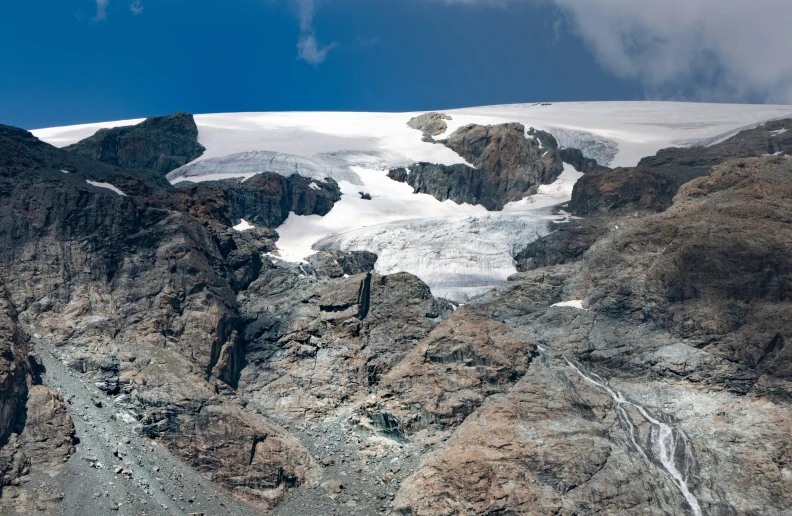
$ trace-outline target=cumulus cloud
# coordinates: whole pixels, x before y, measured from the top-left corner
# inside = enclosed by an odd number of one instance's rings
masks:
[[[144,8],[142,4],[142,0],[136,0],[131,4],[130,5],[130,9],[134,15],[138,15],[142,13],[144,9]]]
[[[318,42],[315,35],[314,26],[315,0],[297,0],[300,20],[300,37],[298,43],[298,58],[314,66],[317,66],[325,61],[330,51],[338,46],[336,42],[322,47]]]
[[[109,0],[96,0],[96,11],[95,20],[100,21],[106,19],[106,12]]]
[[[792,35],[788,20],[792,19],[792,0],[637,0],[441,0],[448,4],[468,4],[505,5],[516,2],[553,3],[564,11],[570,29],[585,42],[604,69],[622,78],[637,80],[644,84],[649,95],[721,101],[759,100],[773,102],[792,102]]]

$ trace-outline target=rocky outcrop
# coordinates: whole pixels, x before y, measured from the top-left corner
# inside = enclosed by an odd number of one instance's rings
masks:
[[[466,307],[461,308],[434,329],[392,370],[385,376],[379,386],[379,398],[368,405],[365,410],[372,420],[386,422],[385,430],[402,437],[411,436],[428,427],[435,427],[440,430],[450,429],[460,424],[489,397],[507,392],[512,384],[524,374],[531,362],[534,345],[511,332],[506,326],[488,317],[478,309]]]
[[[345,275],[356,275],[373,271],[376,262],[378,258],[376,254],[365,251],[346,252],[334,251],[322,251],[307,258],[308,263],[312,266],[315,272],[320,276],[331,278],[339,278]]]
[[[742,371],[735,376],[718,379],[730,390],[748,392],[754,389],[771,389],[777,381],[788,382],[792,373],[791,351],[784,344],[792,331],[785,315],[792,307],[792,262],[789,258],[792,250],[792,205],[789,194],[792,183],[792,164],[785,158],[770,157],[727,162],[712,169],[710,175],[687,184],[679,191],[673,207],[663,214],[643,218],[594,246],[585,259],[591,283],[590,306],[596,310],[617,315],[629,314],[635,321],[650,321],[712,353],[732,361]]]
[[[412,128],[422,132],[425,138],[431,139],[434,136],[440,135],[446,132],[447,128],[446,120],[452,120],[451,117],[442,113],[430,112],[415,117],[408,121],[407,125]]]
[[[514,259],[517,270],[522,272],[544,267],[570,263],[582,259],[583,254],[599,239],[608,231],[607,222],[596,219],[585,219],[583,220],[573,220],[567,223],[555,225],[553,232],[534,241],[522,250],[515,254]]]
[[[434,299],[427,286],[417,278],[406,273],[388,276],[366,273],[345,277],[330,276],[306,282],[300,269],[270,265],[243,295],[247,315],[244,333],[248,365],[241,374],[240,388],[267,412],[277,412],[288,418],[325,416],[353,400],[368,396],[381,380],[451,309],[450,304]]]
[[[589,172],[575,184],[570,210],[575,215],[584,216],[595,213],[619,212],[624,213],[637,210],[662,211],[669,207],[680,186],[698,177],[706,176],[712,167],[732,158],[759,157],[769,155],[786,155],[792,152],[792,119],[768,122],[756,128],[743,131],[721,142],[703,146],[661,149],[655,156],[643,158],[635,168],[621,168],[613,170],[595,168],[587,170],[585,164],[578,164],[577,171]],[[570,151],[566,150],[568,159]]]
[[[489,210],[499,210],[503,207],[499,199],[491,192],[492,186],[480,171],[463,164],[447,166],[422,162],[411,166],[409,170],[402,168],[389,171],[388,177],[397,181],[406,183],[413,187],[414,193],[426,193],[441,201],[450,199],[458,203],[480,204]]]
[[[671,205],[676,189],[673,182],[663,174],[651,169],[639,166],[635,168],[600,169],[588,172],[575,185],[569,207],[569,211],[576,216],[585,216],[597,213],[624,213],[632,211],[662,211]]]
[[[16,312],[5,292],[5,286],[0,282],[0,508],[17,507],[22,509],[34,507],[40,510],[48,510],[57,504],[58,498],[50,499],[24,486],[31,474],[51,474],[58,470],[74,452],[75,434],[74,425],[61,395],[42,385],[37,385],[33,357],[29,356],[29,339],[20,327]]]
[[[275,228],[281,225],[292,212],[298,215],[326,215],[341,198],[341,192],[337,183],[328,177],[325,181],[312,180],[296,174],[286,177],[276,173],[262,173],[242,182],[235,180],[205,182],[196,184],[183,182],[178,184],[179,191],[187,195],[181,199],[187,206],[182,208],[194,213],[203,212],[229,226],[237,225],[242,218],[255,225]]]
[[[198,129],[191,114],[178,112],[173,115],[149,118],[139,124],[132,126],[107,129],[101,129],[92,136],[65,148],[68,151],[95,160],[121,167],[135,169],[151,169],[163,175],[190,162],[202,155],[205,149],[198,141]]]
[[[235,292],[254,280],[262,266],[257,236],[233,232],[206,212],[189,214],[185,194],[173,190],[153,173],[147,175],[111,167],[43,144],[24,131],[6,130],[3,144],[0,197],[0,275],[5,277],[10,300],[18,307],[23,324],[36,328],[58,359],[107,394],[129,396],[147,437],[156,439],[198,470],[211,473],[218,484],[253,502],[269,508],[291,487],[310,479],[314,465],[309,454],[284,431],[230,403],[222,392],[231,392],[243,365],[243,344],[239,338]],[[128,196],[87,184],[86,177],[122,188]],[[57,440],[48,440],[47,446],[57,446]]]
[[[581,150],[574,148],[563,148],[558,151],[563,162],[573,166],[573,168],[579,172],[586,173],[596,170],[605,170],[608,168],[601,165],[594,159],[586,158]]]
[[[419,163],[407,169],[396,169],[389,172],[389,178],[410,184],[416,193],[427,193],[440,200],[450,199],[458,203],[480,204],[490,211],[502,210],[505,204],[535,193],[539,185],[551,183],[562,173],[563,166],[556,148],[541,149],[537,138],[526,138],[524,125],[512,123],[493,126],[470,125],[460,128],[446,139],[439,142],[453,150],[476,168],[465,165],[444,166],[427,163]]]
[[[521,199],[527,191],[532,191],[540,185],[552,183],[560,174],[563,168],[558,154],[554,148],[542,149],[536,140],[525,136],[525,128],[521,124],[512,123],[493,126],[470,125],[460,128],[443,141],[443,144],[460,155],[469,163],[486,174],[493,185],[492,197],[501,199],[506,202]]]

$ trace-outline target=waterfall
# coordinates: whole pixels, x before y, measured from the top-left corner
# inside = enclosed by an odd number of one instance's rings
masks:
[[[605,380],[595,373],[586,373],[564,356],[565,361],[580,375],[583,380],[607,392],[613,401],[617,414],[626,427],[628,436],[635,449],[646,459],[653,463],[650,456],[660,463],[663,469],[684,496],[695,516],[701,516],[702,512],[697,499],[689,489],[687,481],[690,465],[694,462],[688,438],[681,430],[674,428],[651,416],[644,407],[626,399],[621,392],[611,388]],[[626,405],[634,407],[651,426],[650,435],[650,446],[647,451],[640,445],[636,436],[641,436],[625,409]],[[682,472],[677,465],[676,453],[680,446],[683,452]]]

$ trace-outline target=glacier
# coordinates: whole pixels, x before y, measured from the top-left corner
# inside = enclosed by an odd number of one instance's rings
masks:
[[[279,229],[278,253],[281,259],[298,262],[319,249],[367,250],[378,253],[377,272],[411,272],[425,281],[436,295],[462,302],[497,285],[516,271],[512,259],[514,252],[552,230],[552,223],[561,223],[569,218],[557,207],[570,199],[573,185],[581,175],[568,166],[554,184],[542,186],[536,195],[508,204],[502,212],[489,213],[480,206],[442,202],[426,194],[414,194],[410,186],[388,179],[387,170],[423,161],[451,165],[465,162],[459,155],[437,142],[466,124],[496,124],[516,122],[555,134],[561,146],[578,147],[585,156],[612,167],[635,166],[640,159],[666,147],[710,143],[738,131],[776,118],[792,116],[792,106],[708,104],[668,102],[584,102],[568,103],[521,104],[440,110],[451,117],[446,133],[424,142],[421,133],[406,126],[409,119],[422,113],[345,113],[341,112],[239,113],[195,115],[200,142],[207,149],[203,156],[168,175],[170,182],[219,180],[233,177],[248,178],[265,170],[286,175],[297,173],[318,180],[330,177],[339,183],[343,197],[325,217],[291,215]],[[88,137],[101,128],[133,125],[142,119],[36,130],[32,133],[46,142],[62,147]],[[361,198],[360,191],[370,194],[371,200]]]

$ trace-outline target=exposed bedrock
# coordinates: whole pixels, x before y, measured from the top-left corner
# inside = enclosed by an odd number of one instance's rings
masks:
[[[151,117],[140,123],[133,126],[105,129],[101,129],[94,135],[75,144],[64,147],[68,151],[95,160],[122,167],[136,169],[150,169],[164,175],[201,156],[206,149],[198,142],[198,129],[191,114],[180,112],[168,116]]]
[[[594,245],[584,258],[590,289],[588,301],[592,309],[642,322],[651,322],[711,353],[731,361],[741,372],[735,376],[721,379],[730,390],[745,393],[757,390],[773,392],[788,398],[788,383],[792,376],[792,348],[785,345],[792,334],[792,321],[788,316],[792,307],[792,165],[787,158],[767,157],[728,161],[713,168],[709,175],[692,181],[681,188],[672,207],[664,213],[635,220]]]
[[[395,385],[408,404],[386,390],[375,405],[390,429],[417,441],[437,442],[418,469],[403,482],[393,506],[404,515],[505,514],[569,514],[593,511],[632,514],[745,514],[784,513],[792,502],[792,450],[788,439],[791,397],[789,339],[792,232],[792,166],[787,158],[768,157],[728,161],[712,169],[708,176],[683,185],[668,211],[602,219],[608,229],[573,263],[554,265],[515,275],[510,281],[464,308],[497,320],[535,350],[527,361],[514,360],[526,369],[504,395],[489,397],[449,434],[439,424],[450,406],[433,400],[452,399],[469,381],[475,362],[464,365],[442,360],[451,379],[423,372],[435,356],[432,337],[455,320],[453,316],[436,328],[403,363],[394,368],[380,387]],[[438,341],[459,351],[457,361],[467,357],[458,335]],[[550,305],[581,298],[586,309]],[[514,348],[496,338],[491,345],[500,352]],[[454,316],[475,320],[460,309]],[[474,368],[482,373],[493,361]],[[411,435],[410,423],[419,431]]]
[[[631,210],[644,210],[661,211],[669,207],[680,186],[698,177],[706,176],[712,167],[732,158],[759,157],[769,155],[787,155],[792,153],[792,118],[768,122],[756,128],[743,131],[719,143],[696,147],[662,149],[655,156],[643,158],[637,167],[612,170],[593,170],[578,181],[574,188],[570,210],[573,214],[583,216],[598,212],[627,212]]]
[[[582,219],[560,224],[555,224],[551,233],[534,241],[522,250],[514,255],[515,265],[518,271],[522,272],[539,268],[569,263],[582,259],[584,253],[601,237],[609,230],[607,221],[595,219]]]
[[[451,117],[442,113],[430,112],[415,117],[408,121],[408,126],[423,133],[425,138],[430,138],[445,133],[447,129],[447,125],[446,120],[452,120]]]
[[[236,225],[242,218],[255,225],[275,228],[281,225],[292,212],[298,215],[326,215],[341,198],[341,190],[333,179],[328,178],[323,181],[309,179],[296,174],[286,177],[276,173],[263,173],[241,182],[235,179],[197,183],[179,183],[178,190],[186,194],[185,203],[189,203],[189,210],[210,212],[212,217],[230,226]]]
[[[457,153],[475,168],[464,165],[454,165],[450,166],[421,163],[412,166],[408,169],[395,169],[388,174],[392,179],[410,184],[417,193],[427,193],[440,200],[450,199],[458,203],[480,204],[491,211],[502,210],[506,203],[519,200],[527,195],[534,194],[539,185],[552,183],[563,172],[563,164],[556,148],[541,148],[538,138],[527,138],[524,125],[515,123],[491,126],[469,125],[461,128],[439,142]]]
[[[32,507],[42,510],[49,510],[63,497],[63,493],[45,494],[26,488],[25,483],[29,480],[31,473],[53,474],[67,461],[74,451],[75,435],[74,426],[61,395],[37,383],[36,358],[30,355],[29,339],[19,324],[16,311],[6,294],[5,286],[0,280],[0,507],[15,507],[22,510]]]
[[[433,298],[427,286],[416,277],[405,273],[385,276],[364,272],[339,278],[335,273],[328,277],[318,276],[307,282],[299,269],[271,265],[240,297],[245,307],[246,320],[244,332],[247,365],[240,378],[240,389],[264,410],[279,413],[288,419],[325,416],[369,394],[389,371],[445,316],[451,312],[450,304]]]
[[[0,275],[23,324],[34,329],[51,348],[57,359],[107,394],[127,396],[145,435],[163,442],[172,452],[228,490],[256,504],[271,508],[287,490],[311,478],[315,464],[300,444],[259,415],[251,414],[227,398],[236,384],[244,360],[236,293],[256,278],[262,266],[261,250],[269,245],[260,235],[233,232],[218,220],[198,211],[194,216],[179,210],[186,204],[185,196],[157,178],[99,163],[43,144],[24,131],[5,130],[0,165]],[[123,188],[129,196],[86,183],[85,176]]]

